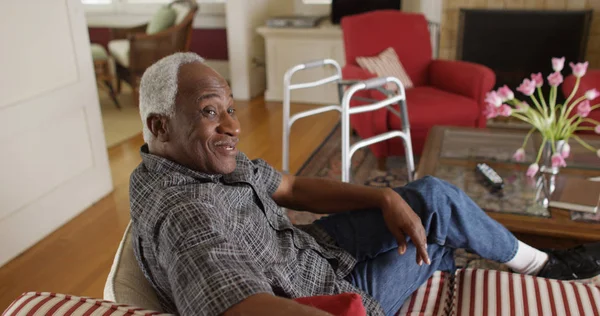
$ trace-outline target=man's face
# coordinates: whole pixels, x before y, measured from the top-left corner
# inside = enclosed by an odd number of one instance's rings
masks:
[[[236,167],[236,160],[238,136],[240,132],[240,125],[236,115],[231,91],[226,81],[217,73],[209,67],[197,62],[185,64],[179,68],[178,85],[179,89],[176,99],[175,114],[169,121],[169,158],[196,171],[212,174],[227,174],[233,172]]]

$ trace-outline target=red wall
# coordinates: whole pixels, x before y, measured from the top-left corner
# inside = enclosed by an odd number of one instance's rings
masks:
[[[227,37],[225,29],[193,29],[190,50],[198,54],[206,59],[215,60],[228,60],[228,56]],[[107,28],[88,28],[90,40],[91,42],[100,44],[106,47],[110,38],[110,30]]]

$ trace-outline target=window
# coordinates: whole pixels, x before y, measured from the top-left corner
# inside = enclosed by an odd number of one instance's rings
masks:
[[[120,15],[124,14],[143,15],[151,15],[160,7],[174,0],[80,0],[84,7],[86,13],[103,15],[110,14],[115,14]],[[226,0],[195,0],[200,6],[200,13],[206,11],[210,14],[212,14],[224,11],[224,5]],[[214,5],[217,5],[218,9],[214,9]]]
[[[305,4],[331,4],[331,0],[303,0],[301,1]]]
[[[173,0],[81,0],[82,3],[88,5],[106,4],[119,3],[168,3]],[[197,0],[198,3],[225,3],[226,0]],[[309,1],[313,1],[317,2],[322,1],[330,2],[330,0],[307,0]]]
[[[111,0],[82,0],[82,3],[85,4],[93,5],[104,4],[109,4],[113,1]]]

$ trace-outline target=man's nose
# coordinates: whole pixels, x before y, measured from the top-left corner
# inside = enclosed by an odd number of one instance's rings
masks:
[[[237,118],[236,118],[232,116],[228,113],[226,113],[226,114],[222,116],[219,126],[217,127],[217,131],[222,134],[226,134],[230,136],[234,136],[236,137],[240,134],[241,130],[240,124]]]

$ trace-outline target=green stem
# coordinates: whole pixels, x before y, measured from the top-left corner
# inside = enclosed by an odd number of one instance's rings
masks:
[[[569,101],[573,98],[575,94],[578,89],[580,82],[580,77],[577,77],[576,80],[576,82],[573,89],[570,94],[566,101],[565,100],[564,107],[566,107],[569,103]],[[565,113],[561,113],[562,116]]]
[[[533,122],[532,122],[528,119],[529,118],[518,113],[513,113],[510,115],[521,120],[528,123],[533,124]]]
[[[577,131],[590,130],[595,130],[595,128],[594,127],[584,126],[582,127],[577,127],[576,129]]]
[[[555,111],[556,107],[557,89],[557,87],[553,86],[551,89],[551,99],[552,97],[551,104],[551,114],[550,116],[553,121],[555,120],[556,115]]]
[[[538,102],[535,97],[533,93],[530,97],[533,102],[537,108],[540,113],[547,117],[545,112],[544,110]]]
[[[538,95],[540,99],[541,104],[542,104],[545,111],[549,110],[548,109],[548,107],[546,103],[544,98],[543,97],[542,92],[540,87],[537,88]],[[551,96],[552,94],[552,89],[551,91]],[[551,98],[550,99],[551,101]],[[552,107],[552,104],[551,105]]]
[[[562,127],[560,132],[567,137],[567,136],[572,134],[582,121],[584,119],[577,115],[573,117],[567,122]],[[579,120],[578,121],[577,123],[573,124],[572,125],[572,121],[575,119]]]
[[[532,128],[528,133],[525,138],[521,148],[525,148],[526,145],[531,135],[536,129],[537,128]]]
[[[582,139],[575,135],[573,135],[573,139],[574,137],[582,146],[591,151],[596,152],[596,149],[591,146],[584,141]]]
[[[568,117],[568,116],[570,113],[574,108],[574,107],[586,98],[585,95],[577,99],[570,105],[565,113],[561,113],[561,117],[564,118]],[[563,108],[564,110],[564,105]]]
[[[539,151],[538,149],[538,153],[535,163],[539,163],[539,159],[540,160],[543,149],[545,146],[546,140],[545,136],[542,141],[542,146],[541,144]]]
[[[583,120],[583,122],[587,122],[591,123],[595,125],[600,125],[600,122],[597,121],[589,118],[587,118]]]

